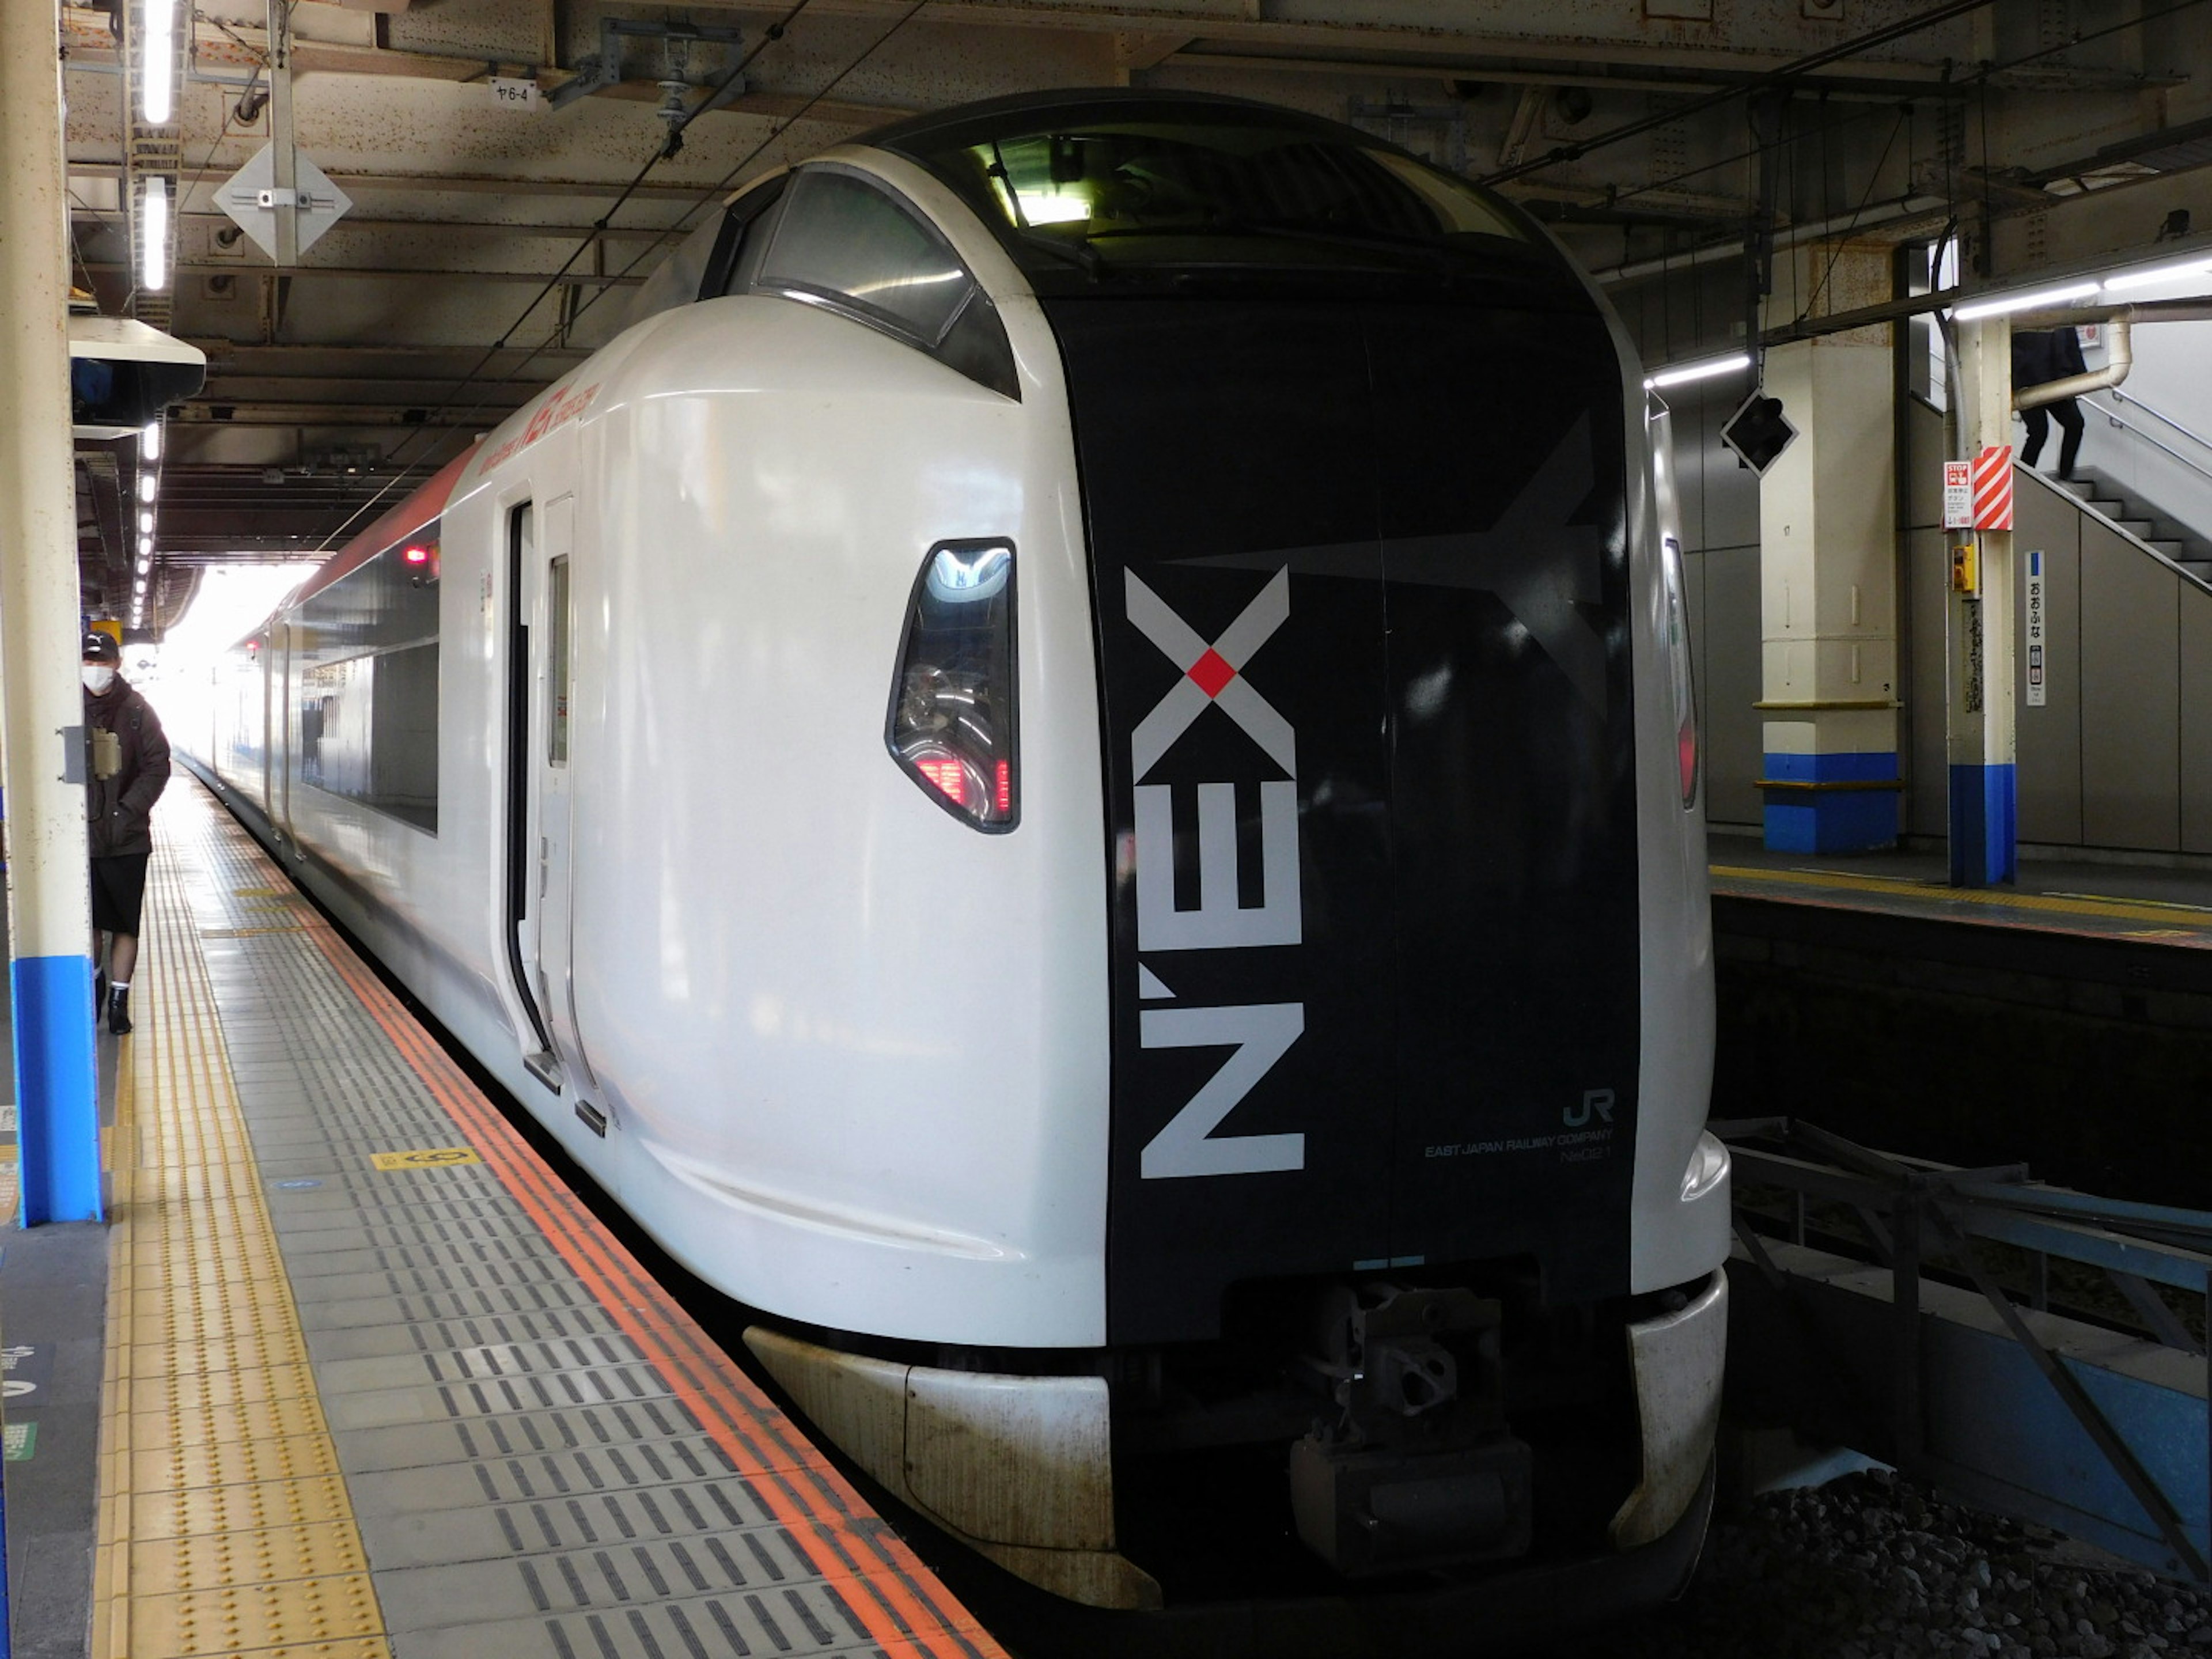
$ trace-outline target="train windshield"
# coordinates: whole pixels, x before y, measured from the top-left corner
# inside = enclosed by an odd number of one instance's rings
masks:
[[[878,140],[926,164],[979,210],[1033,276],[1060,273],[1045,286],[1178,270],[1361,271],[1419,277],[1522,267],[1556,271],[1559,262],[1504,204],[1464,181],[1347,129],[1281,112],[1201,104],[1182,107],[1014,109],[998,118],[910,127]]]

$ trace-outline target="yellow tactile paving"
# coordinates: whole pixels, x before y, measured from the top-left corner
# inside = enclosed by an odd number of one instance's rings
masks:
[[[177,1583],[209,1582],[225,1574],[248,1583],[271,1583],[308,1576],[321,1559],[344,1559],[352,1572],[367,1569],[354,1529],[344,1522],[325,1522],[315,1526],[141,1539],[133,1546],[138,1567],[155,1581]]]
[[[309,1377],[302,1368],[289,1372],[301,1385],[286,1395],[262,1395],[249,1401],[234,1398],[220,1412],[210,1409],[182,1410],[167,1402],[132,1413],[132,1443],[137,1455],[173,1446],[205,1444],[225,1440],[234,1436],[236,1414],[251,1407],[270,1433],[284,1441],[323,1433],[324,1419]],[[230,1377],[267,1377],[278,1373],[259,1371],[229,1373]],[[149,1389],[156,1400],[163,1398],[161,1390]]]
[[[265,1481],[237,1487],[211,1487],[135,1494],[127,1511],[128,1537],[131,1540],[229,1533],[246,1534],[277,1528],[304,1528],[337,1522],[353,1531],[350,1504],[343,1481],[334,1476],[287,1481]],[[159,1583],[132,1563],[134,1582]],[[346,1559],[359,1552],[357,1531]],[[111,1580],[101,1577],[95,1583],[103,1591]],[[102,1548],[110,1541],[103,1527]]]
[[[228,1656],[283,1646],[300,1641],[364,1640],[362,1632],[380,1626],[377,1605],[367,1573],[295,1578],[259,1585],[235,1572],[210,1575],[220,1588],[135,1596],[132,1614],[133,1655]]]
[[[113,1219],[92,1655],[94,1659],[390,1659],[390,1649],[269,1216],[231,1078],[199,942],[175,868],[157,851],[149,877],[138,1033],[122,1042],[112,1158]]]

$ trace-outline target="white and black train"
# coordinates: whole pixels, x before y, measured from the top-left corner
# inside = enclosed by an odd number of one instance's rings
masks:
[[[1554,243],[1513,208],[1353,129],[1243,101],[1067,92],[921,117],[750,183],[639,292],[629,326],[332,561],[233,656],[204,756],[233,806],[678,1261],[753,1310],[752,1349],[820,1429],[902,1498],[1034,1583],[1102,1607],[1176,1605],[1200,1562],[1250,1550],[1252,1581],[1332,1604],[1595,1611],[1674,1589],[1703,1536],[1724,1339],[1729,1160],[1704,1129],[1713,1031],[1702,809],[1663,429],[1617,320]]]

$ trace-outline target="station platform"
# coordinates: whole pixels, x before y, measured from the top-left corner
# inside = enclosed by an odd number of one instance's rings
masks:
[[[2203,1209],[2212,1157],[2212,864],[2094,862],[2024,854],[2012,887],[1952,889],[1942,848],[1838,857],[1767,853],[1753,837],[1717,833],[1711,839],[1718,1036],[1712,1113],[1721,1118],[1793,1117],[1832,1129],[1861,1144],[1966,1167],[2026,1162],[2035,1178],[2112,1197]]]
[[[180,770],[158,810],[132,1036],[99,1039],[112,1081],[108,1223],[9,1232],[0,1262],[6,1343],[32,1387],[7,1401],[11,1451],[28,1425],[35,1453],[9,1467],[7,1516],[17,1655],[143,1659],[259,1655],[273,1659],[699,1659],[790,1654],[995,1658],[1002,1650],[830,1463],[571,1192],[243,832]]]
[[[1890,851],[1840,857],[1768,851],[1755,837],[1715,833],[1708,844],[1716,898],[1789,904],[2086,939],[2107,939],[2194,951],[2212,951],[2212,862],[2176,866],[2022,857],[2014,884],[1972,890],[1949,886],[1947,854],[1942,849]]]

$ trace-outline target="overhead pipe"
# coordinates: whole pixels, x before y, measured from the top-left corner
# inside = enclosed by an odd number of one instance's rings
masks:
[[[2127,377],[2132,367],[2130,319],[2116,316],[2102,325],[2109,331],[2105,343],[2108,356],[2107,365],[2102,368],[2022,388],[2015,387],[2011,404],[2015,411],[2032,409],[2120,385]]]

